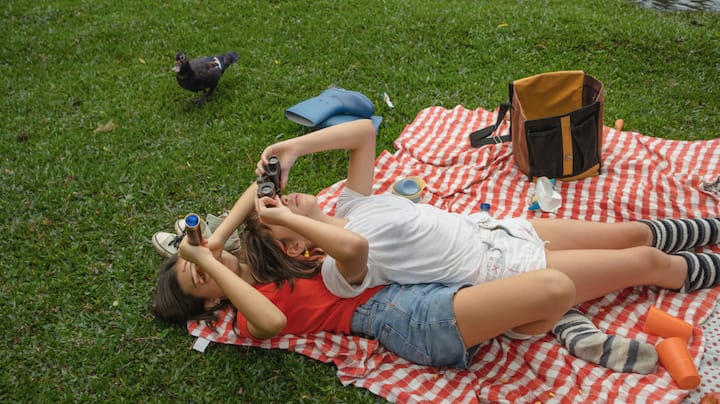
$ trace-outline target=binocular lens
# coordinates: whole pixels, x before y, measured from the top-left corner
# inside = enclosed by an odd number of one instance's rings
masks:
[[[268,163],[265,167],[265,173],[258,178],[258,196],[261,197],[266,196],[273,197],[280,191],[280,165],[279,158],[275,156],[268,157]]]
[[[274,175],[278,174],[279,170],[279,160],[277,157],[273,156],[268,159],[268,163],[266,169],[268,175]]]
[[[266,183],[259,184],[258,193],[260,197],[268,196],[272,198],[275,194],[275,187],[273,183],[269,182],[264,182]]]

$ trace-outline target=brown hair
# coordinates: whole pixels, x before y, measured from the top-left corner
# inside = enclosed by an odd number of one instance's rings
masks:
[[[229,304],[226,300],[210,310],[206,310],[204,299],[191,296],[184,293],[180,287],[177,278],[175,269],[177,261],[177,255],[173,255],[163,261],[160,268],[152,311],[156,318],[167,322],[184,326],[189,320],[208,320],[213,322],[217,320],[216,310]]]
[[[294,278],[310,278],[318,274],[326,254],[321,249],[315,248],[308,252],[307,256],[292,257],[287,255],[282,241],[275,238],[272,233],[270,227],[260,222],[257,214],[250,214],[245,221],[245,227],[241,234],[242,243],[246,256],[246,260],[258,282],[263,283],[273,282],[279,286],[282,282],[287,280],[292,286]]]

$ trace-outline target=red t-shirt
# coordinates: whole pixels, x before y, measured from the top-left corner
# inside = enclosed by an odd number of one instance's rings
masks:
[[[368,289],[356,297],[350,298],[341,298],[334,295],[326,288],[320,273],[312,278],[306,279],[295,279],[293,290],[288,282],[284,282],[280,287],[276,287],[274,283],[254,286],[281,310],[287,316],[287,323],[280,335],[292,334],[299,335],[324,331],[342,334],[349,334],[351,319],[355,309],[364,303],[384,286],[380,286]],[[237,328],[243,336],[252,337],[247,328],[247,319],[238,312],[237,317]]]

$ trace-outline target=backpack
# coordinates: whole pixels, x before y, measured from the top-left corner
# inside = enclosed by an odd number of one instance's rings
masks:
[[[500,105],[496,124],[477,130],[469,135],[471,146],[474,147],[512,141],[512,153],[519,168],[532,182],[542,176],[565,181],[576,180],[600,174],[603,135],[604,86],[600,81],[580,70],[544,73],[509,82],[509,102]],[[500,125],[509,109],[510,115],[510,134],[505,136],[490,136]]]

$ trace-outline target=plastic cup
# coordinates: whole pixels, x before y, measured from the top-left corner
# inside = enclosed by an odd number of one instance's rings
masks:
[[[617,119],[614,123],[614,129],[617,131],[622,131],[622,130],[624,126],[624,120],[622,119]]]
[[[672,337],[664,340],[656,345],[656,350],[661,364],[670,374],[673,379],[680,388],[687,390],[693,389],[699,385],[700,381],[700,376],[688,350],[686,341],[678,337]]]
[[[648,312],[647,317],[643,326],[643,332],[654,335],[660,336],[665,338],[678,337],[687,342],[693,334],[693,326],[683,320],[673,316],[661,310],[654,306],[651,306]]]

